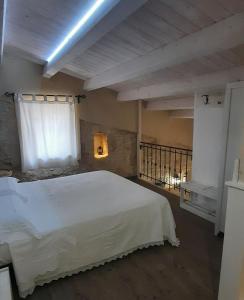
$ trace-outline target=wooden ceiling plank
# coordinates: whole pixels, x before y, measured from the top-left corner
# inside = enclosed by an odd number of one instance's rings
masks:
[[[201,28],[200,27],[193,24],[190,20],[179,14],[173,9],[169,6],[162,2],[158,0],[151,0],[145,4],[145,8],[157,15],[167,22],[167,23],[172,25],[173,26],[177,29],[182,31],[187,34],[189,34],[199,30]]]
[[[112,35],[113,34],[109,34],[103,39],[100,42],[104,47],[105,48],[109,49],[113,52],[111,53],[117,52],[121,52],[119,53],[128,59],[125,60],[128,60],[137,56],[136,52],[132,51],[132,49],[128,49],[122,42],[117,39],[116,41]]]
[[[234,13],[232,14],[238,13],[242,11],[244,11],[244,1],[242,0],[218,0],[223,6],[224,7],[232,13]]]
[[[197,26],[201,28],[208,26],[214,22],[214,20],[209,17],[200,10],[195,6],[192,5],[188,2],[184,0],[159,0],[163,3],[167,5],[173,9],[179,14],[183,16]]]
[[[10,0],[7,5],[6,40],[6,44],[22,50],[41,59],[46,60],[52,50],[62,41],[64,36],[71,28],[73,24],[77,22],[80,16],[85,13],[86,9],[94,0],[72,0],[68,1],[64,0],[27,0],[22,0],[14,1]]]
[[[232,63],[224,58],[221,54],[222,53],[215,53],[217,54],[213,54],[206,57],[209,60],[210,64],[218,70],[230,69],[231,68],[237,66]]]
[[[158,28],[158,30],[164,34],[169,37],[170,40],[174,40],[179,38],[185,35],[183,31],[170,24],[162,18],[155,14],[151,11],[147,9],[142,9],[136,13],[147,23],[150,23],[153,27]]]
[[[184,109],[180,110],[176,109],[178,110],[173,110],[169,112],[169,117],[174,118],[191,119],[195,118],[194,117],[194,109]]]
[[[187,94],[195,92],[208,92],[214,90],[223,90],[228,82],[232,82],[242,80],[244,80],[244,66],[227,70],[203,75],[195,77],[191,79],[187,78],[188,79],[178,81],[174,81],[167,83],[152,85],[132,90],[123,91],[118,94],[118,100],[123,101],[149,99],[160,97],[171,97],[176,96],[180,94]]]
[[[106,36],[110,41],[118,46],[122,49],[125,49],[131,53],[132,53],[137,56],[142,54],[142,50],[139,49],[135,47],[132,43],[128,43],[128,41],[118,36],[115,31],[113,31],[108,35]]]
[[[210,0],[203,0],[205,1],[199,0],[186,0],[189,2],[194,6],[198,8],[209,17],[215,21],[219,21],[230,16],[231,14],[222,4],[215,0],[216,1]]]
[[[129,43],[135,47],[141,49],[141,51],[145,53],[146,52],[152,51],[154,48],[156,46],[152,44],[152,41],[150,41],[138,31],[134,30],[133,28],[129,27],[127,23],[123,24],[122,24],[116,28],[116,35]]]
[[[132,80],[129,80],[126,82],[109,86],[109,88],[114,89],[119,92],[122,91],[139,88],[145,86],[156,84],[158,84],[172,81],[185,79],[189,75],[185,73],[184,68],[181,64],[180,66],[176,66],[173,68],[161,70],[157,72],[153,73],[149,73],[144,76],[139,77]]]
[[[220,54],[222,58],[223,56],[223,60],[224,58],[226,62],[228,62],[234,66],[237,66],[242,64],[244,62],[242,62],[240,57],[234,52],[234,49],[236,49],[236,47],[234,48],[223,51]]]
[[[85,77],[83,74],[85,73],[85,70],[81,70],[80,68],[77,68],[71,65],[66,65],[66,68],[62,70],[62,73],[64,73],[71,76],[84,80],[90,76],[89,72],[88,74],[87,72]]]
[[[193,60],[192,60],[182,65],[182,68],[184,72],[186,77],[190,77],[197,76],[204,74],[209,73],[214,70],[211,69],[207,66],[198,58]]]
[[[147,21],[142,22],[137,16],[134,16],[134,17],[127,20],[127,24],[131,27],[145,35],[149,36],[150,39],[154,38],[154,43],[156,46],[157,47],[161,45],[162,44],[166,44],[165,40],[169,39],[163,35],[161,31],[156,28],[151,26],[151,24],[146,22]],[[147,23],[147,26],[145,26],[145,23]]]
[[[106,34],[119,24],[146,2],[146,0],[132,0],[134,1],[126,0],[121,1],[117,0],[112,0],[104,3],[107,3],[100,12],[100,18],[97,17],[94,24],[88,24],[86,30],[76,38],[70,46],[54,58],[51,62],[46,64],[44,70],[43,75],[47,77],[51,77],[66,66],[64,65],[69,62],[74,58],[80,55],[102,38]]]
[[[108,63],[113,64],[117,62],[116,57],[112,55],[110,55],[106,52],[107,53],[103,53],[100,51],[97,50],[99,49],[94,48],[93,49],[89,49],[87,52],[91,59],[92,60],[94,59],[98,61],[98,62],[101,61],[105,63]]]
[[[98,64],[99,60],[92,58],[87,59],[87,57],[86,56],[86,60],[81,59],[77,62],[71,62],[68,64],[74,65],[72,66],[78,67],[82,70],[84,69],[91,74],[93,75],[91,76],[95,76],[96,72],[98,72],[102,70],[106,69],[106,68],[109,64],[105,62],[101,63],[100,62],[98,66]]]
[[[148,101],[146,101],[146,109],[149,110],[155,111],[162,110],[178,110],[193,109],[194,105],[194,97],[186,97],[184,98],[164,99],[155,99]]]
[[[101,42],[95,45],[91,48],[89,49],[93,50],[95,49],[96,51],[101,53],[101,54],[106,56],[113,57],[116,61],[116,62],[120,61],[124,61],[129,58],[128,57],[127,55],[122,52],[124,51],[118,51],[120,50],[118,47],[116,52],[114,48],[115,47],[109,47],[101,41]]]
[[[158,70],[167,68],[187,62],[194,59],[232,48],[244,43],[244,37],[243,33],[244,29],[244,13],[240,13],[225,19],[199,31],[189,35],[164,47],[161,47],[146,54],[129,61],[100,74],[86,81],[84,86],[88,90],[95,89],[118,83],[138,77],[150,72],[154,72]]]

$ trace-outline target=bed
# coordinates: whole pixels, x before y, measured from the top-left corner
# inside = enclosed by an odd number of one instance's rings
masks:
[[[170,206],[166,198],[126,179],[107,171],[97,171],[82,174],[25,183],[19,183],[13,178],[5,178],[4,188],[0,180],[0,212],[6,210],[2,221],[2,226],[5,230],[0,231],[0,260],[11,260],[13,265],[20,296],[25,297],[33,292],[35,286],[44,284],[56,279],[90,269],[126,255],[138,249],[154,245],[162,245],[166,239],[174,246],[178,246],[179,242],[175,234],[175,224]]]

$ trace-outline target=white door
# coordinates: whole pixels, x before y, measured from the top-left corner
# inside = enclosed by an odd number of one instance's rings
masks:
[[[231,89],[230,106],[229,124],[227,141],[226,162],[224,178],[224,182],[232,180],[233,169],[234,165],[234,160],[240,157],[240,150],[243,136],[244,128],[244,85],[243,87],[233,88]],[[227,189],[224,185],[223,199],[222,200],[221,211],[220,218],[221,216],[220,225],[220,230],[224,232],[225,222],[226,207],[227,197]]]

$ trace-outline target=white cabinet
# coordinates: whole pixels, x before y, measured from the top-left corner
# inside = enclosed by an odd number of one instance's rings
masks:
[[[216,204],[218,195],[217,192],[217,188],[212,186],[208,186],[191,181],[192,182],[187,182],[181,183],[180,190],[181,191],[180,196],[180,207],[185,209],[211,222],[216,223]],[[185,190],[190,191],[190,199],[188,200],[185,199]]]

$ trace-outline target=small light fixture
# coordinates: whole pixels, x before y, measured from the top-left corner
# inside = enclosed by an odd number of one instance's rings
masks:
[[[79,21],[66,36],[62,42],[59,45],[52,53],[47,59],[48,62],[51,62],[53,59],[67,44],[82,27],[97,10],[103,3],[103,2],[107,0],[97,0],[91,7],[82,17]]]
[[[108,156],[108,143],[106,134],[102,133],[99,132],[94,135],[94,156],[97,160],[98,159],[104,158]]]
[[[206,94],[201,96],[204,100],[203,100],[205,105],[208,105],[209,103],[209,95]]]

